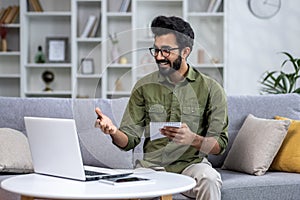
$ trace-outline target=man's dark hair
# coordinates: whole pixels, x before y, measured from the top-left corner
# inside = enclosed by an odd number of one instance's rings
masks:
[[[167,17],[165,16],[158,16],[152,20],[151,29],[155,36],[159,36],[171,33],[175,34],[177,43],[180,49],[182,49],[185,47],[189,47],[192,51],[192,49],[194,42],[194,32],[189,23],[178,17],[174,16]]]

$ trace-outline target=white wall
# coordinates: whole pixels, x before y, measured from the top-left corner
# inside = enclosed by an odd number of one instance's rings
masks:
[[[262,74],[267,70],[279,70],[282,63],[287,57],[277,52],[287,51],[297,58],[300,57],[300,0],[281,0],[281,8],[278,14],[272,18],[263,20],[255,17],[251,14],[247,6],[249,0],[227,0],[226,8],[227,20],[227,58],[226,65],[227,69],[226,78],[227,82],[226,86],[226,92],[231,95],[250,94],[259,94],[260,85],[259,82]]]

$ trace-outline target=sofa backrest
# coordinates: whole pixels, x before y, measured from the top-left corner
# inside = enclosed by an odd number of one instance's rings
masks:
[[[228,96],[228,106],[229,128],[228,132],[229,138],[229,143],[227,148],[224,154],[216,156],[214,155],[209,155],[209,159],[214,167],[221,167],[234,140],[237,134],[248,114],[252,114],[257,117],[262,118],[272,119],[277,115],[283,116],[294,119],[300,119],[300,95],[296,94],[276,94],[272,95],[250,95],[232,96]]]
[[[55,98],[24,98],[0,97],[0,127],[12,128],[20,131],[26,134],[23,116],[30,116],[66,118],[74,118],[76,122],[79,137],[84,161],[85,164],[103,167],[122,168],[132,168],[135,160],[142,157],[142,143],[134,151],[124,152],[112,144],[110,136],[101,133],[99,129],[95,129],[94,126],[96,115],[94,111],[96,106],[100,107],[105,114],[112,118],[113,122],[119,125],[129,98],[109,99],[77,99]],[[216,156],[214,155],[209,155],[209,159],[212,163],[214,167],[221,167],[228,152],[239,130],[248,114],[252,114],[257,117],[272,119],[275,115],[279,115],[294,119],[300,119],[300,95],[296,94],[281,94],[279,95],[254,95],[228,96],[228,104],[229,126],[228,134],[229,136],[229,144],[224,154]]]
[[[46,117],[61,118],[75,118],[84,163],[88,165],[116,168],[133,168],[133,161],[132,151],[127,152],[123,151],[111,144],[111,140],[110,136],[101,133],[99,129],[94,128],[94,123],[96,118],[95,107],[98,106],[102,109],[104,113],[110,116],[116,124],[118,124],[126,106],[127,102],[127,98],[122,98],[113,100],[107,99],[78,99],[56,98],[24,98],[2,97],[0,99],[0,128],[5,127],[14,129],[22,132],[26,135],[24,120],[24,116]]]

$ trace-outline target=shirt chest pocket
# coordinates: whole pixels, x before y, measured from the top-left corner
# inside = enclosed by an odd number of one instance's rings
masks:
[[[184,122],[188,124],[189,128],[193,131],[197,131],[199,127],[202,123],[203,122],[204,108],[188,106],[184,106],[183,108],[182,106],[182,122]]]
[[[150,121],[155,122],[155,121],[158,122],[162,122],[167,120],[167,114],[165,109],[163,105],[157,104],[153,104],[155,105],[150,105],[148,109],[148,113],[149,115]]]

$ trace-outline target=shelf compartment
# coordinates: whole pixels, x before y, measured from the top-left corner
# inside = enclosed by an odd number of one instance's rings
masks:
[[[151,31],[149,29],[151,23],[153,19],[157,16],[161,15],[162,13],[167,16],[179,16],[183,17],[183,1],[181,0],[173,1],[175,0],[161,1],[155,1],[155,4],[154,2],[149,0],[145,1],[140,1],[140,0],[136,2],[136,7],[138,8],[136,11],[136,16],[138,16],[135,29],[136,28],[140,28],[144,30],[145,31],[138,31],[137,34],[137,38],[142,38],[150,34]]]
[[[20,79],[18,78],[14,78],[8,77],[6,78],[0,78],[0,96],[13,97],[19,97],[20,95]]]
[[[108,68],[107,73],[107,74],[109,78],[107,81],[108,81],[108,86],[107,90],[113,92],[121,92],[128,91],[128,89],[131,89],[132,81],[132,73],[131,69],[125,68]]]
[[[190,63],[194,65],[205,63],[223,63],[224,61],[224,19],[221,15],[221,17],[189,17],[189,21],[193,24],[194,28],[194,32],[196,33],[193,50],[188,58]],[[201,58],[199,60],[199,54]]]
[[[97,77],[98,78],[91,78],[85,79],[87,78],[81,79],[77,79],[77,98],[97,98],[101,96],[101,78]]]
[[[219,13],[220,11],[223,12],[223,2],[220,4],[218,10],[217,8],[217,12],[207,12],[209,5],[212,1],[210,0],[205,0],[197,1],[193,2],[189,0],[188,7],[188,12],[191,13]]]
[[[216,68],[208,67],[197,67],[195,68],[204,74],[209,76],[213,78],[214,79],[223,86],[224,81],[223,78],[224,71],[223,67],[214,67]]]
[[[28,30],[31,33],[36,32],[38,29],[39,33],[40,34],[28,34],[28,51],[27,62],[29,63],[34,61],[34,58],[37,52],[38,46],[42,46],[43,51],[46,55],[47,50],[46,47],[47,46],[46,41],[47,37],[59,37],[57,38],[67,37],[68,39],[67,50],[67,57],[71,61],[71,27],[71,23],[70,18],[62,17],[50,17],[44,18],[34,17],[29,19]]]
[[[80,73],[81,73],[81,63],[83,59],[93,59],[94,69],[94,73],[97,74],[101,74],[103,70],[101,66],[101,58],[102,53],[101,48],[101,43],[94,43],[90,42],[86,43],[87,42],[81,42],[77,44],[78,49],[77,50],[77,61],[78,65],[77,72]]]
[[[62,12],[66,12],[71,11],[71,0],[51,0],[53,1],[47,0],[39,0],[40,3],[43,10],[43,12],[51,12],[55,11],[55,12],[59,11]]]
[[[0,57],[0,73],[3,77],[4,76],[11,74],[20,74],[20,57],[17,55],[11,55],[10,53],[2,53]],[[8,54],[8,56],[4,56],[7,55]]]
[[[20,51],[20,31],[19,27],[11,26],[7,26],[1,26],[5,28],[7,32],[6,34],[7,48],[7,52],[16,52]]]
[[[31,75],[27,77],[26,84],[27,86],[25,90],[28,91],[25,93],[35,93],[39,94],[39,93],[43,94],[44,92],[43,91],[45,87],[45,84],[42,79],[42,75],[44,71],[48,70],[53,72],[54,74],[54,79],[52,83],[50,83],[50,88],[54,89],[52,93],[63,93],[60,91],[71,91],[72,89],[71,74],[71,68],[57,68],[59,67],[53,68],[49,68],[45,67],[41,68],[37,68],[33,67],[34,68],[27,68],[26,73]]]
[[[82,33],[83,33],[87,23],[90,16],[95,16],[96,18],[96,25],[92,25],[97,27],[95,34],[96,35],[91,37],[101,37],[101,33],[102,15],[101,9],[102,5],[102,2],[100,1],[78,1],[76,6],[77,6],[76,10],[77,14],[77,20],[76,18],[77,24],[77,37],[80,37]]]

